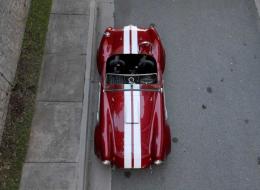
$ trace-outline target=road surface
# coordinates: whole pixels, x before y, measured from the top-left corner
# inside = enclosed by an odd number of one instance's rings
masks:
[[[112,170],[111,190],[162,190],[166,189],[183,190],[243,190],[247,189],[254,190],[260,190],[260,45],[260,33],[257,27],[257,15],[254,0],[168,0],[160,1],[142,0],[130,0],[126,1],[115,0],[115,26],[120,27],[130,24],[145,27],[152,23],[156,26],[166,49],[167,63],[165,75],[166,99],[173,140],[172,151],[164,165],[143,171],[134,171]]]

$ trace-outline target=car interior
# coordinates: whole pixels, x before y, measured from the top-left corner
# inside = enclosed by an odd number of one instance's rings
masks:
[[[106,65],[106,83],[109,84],[153,84],[157,83],[157,69],[156,62],[152,56],[140,54],[122,54],[118,55],[114,55],[109,58]]]

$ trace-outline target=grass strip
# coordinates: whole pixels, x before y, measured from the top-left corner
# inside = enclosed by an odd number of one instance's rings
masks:
[[[45,37],[47,32],[50,12],[52,3],[52,0],[31,0],[31,4],[25,30],[21,53],[11,94],[10,99],[7,116],[0,149],[0,190],[18,190],[21,176],[22,169],[26,154],[30,135],[30,129],[34,111],[35,102],[38,83],[44,50],[45,44]]]

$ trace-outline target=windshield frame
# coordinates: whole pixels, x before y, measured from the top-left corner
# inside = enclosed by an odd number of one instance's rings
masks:
[[[157,83],[155,84],[106,84],[105,88],[104,89],[105,92],[110,92],[127,91],[148,91],[157,92],[161,92],[163,88],[162,88],[161,84]]]
[[[126,81],[126,79],[128,83],[119,83],[122,84],[150,84],[148,83],[135,83],[136,78],[140,81],[143,76],[155,76],[156,80],[156,82],[154,83],[150,83],[153,84],[157,84],[159,81],[158,75],[157,73],[153,73],[137,74],[124,74],[110,73],[106,73],[105,78],[105,84],[108,85],[106,84],[111,84],[108,80],[108,76],[122,76],[122,79]]]

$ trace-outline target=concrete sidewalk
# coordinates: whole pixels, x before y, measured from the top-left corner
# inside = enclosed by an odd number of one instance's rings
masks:
[[[83,105],[85,70],[87,66],[87,60],[86,62],[90,9],[89,11],[90,0],[53,0],[52,10],[50,18],[42,70],[38,93],[37,97],[36,110],[33,120],[29,148],[23,169],[20,187],[21,190],[73,190],[77,189],[77,183],[79,175],[80,149],[80,138],[81,124]]]

